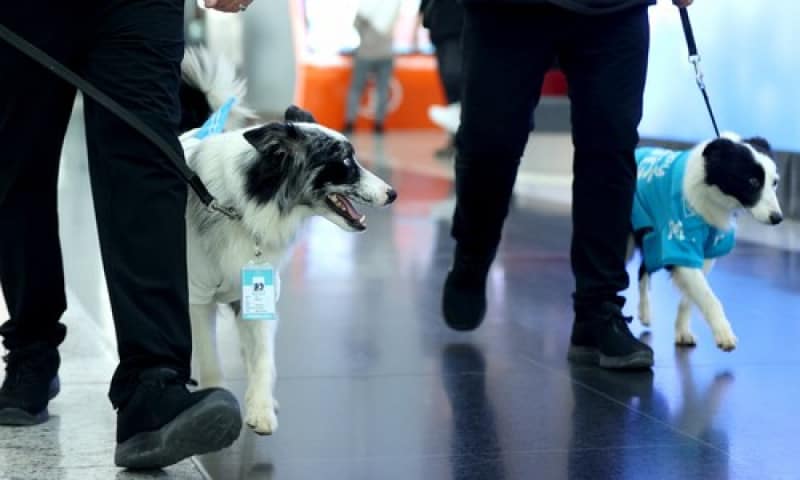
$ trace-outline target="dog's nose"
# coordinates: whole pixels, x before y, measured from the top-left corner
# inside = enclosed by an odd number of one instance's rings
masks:
[[[774,212],[770,214],[769,219],[770,223],[773,225],[777,225],[781,223],[783,219],[782,215],[780,213]]]
[[[387,200],[386,205],[388,205],[392,203],[396,200],[397,196],[397,192],[393,189],[390,189],[387,193]]]

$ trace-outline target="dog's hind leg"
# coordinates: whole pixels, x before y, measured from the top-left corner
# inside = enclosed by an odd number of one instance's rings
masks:
[[[190,304],[190,314],[192,334],[193,364],[193,376],[202,387],[219,387],[222,383],[222,371],[216,343],[216,304]]]
[[[649,296],[650,280],[650,274],[646,271],[643,260],[639,268],[638,276],[639,296],[638,313],[640,321],[643,325],[649,327],[651,324],[651,312]]]
[[[276,370],[274,356],[274,344],[278,320],[242,320],[238,305],[232,305],[236,313],[238,329],[248,376],[248,384],[245,396],[246,424],[258,434],[269,435],[278,429],[277,406],[273,396],[276,379]]]
[[[738,340],[732,330],[721,303],[711,289],[704,274],[700,269],[681,267],[674,267],[673,272],[673,280],[684,295],[698,306],[713,332],[717,346],[725,351],[731,351],[735,349]],[[707,269],[711,266],[706,264],[703,269]]]

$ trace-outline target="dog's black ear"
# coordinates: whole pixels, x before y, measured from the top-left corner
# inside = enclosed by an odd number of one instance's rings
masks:
[[[750,145],[757,151],[768,156],[773,157],[773,151],[771,146],[765,138],[756,136],[742,140],[746,143]]]
[[[271,144],[280,140],[281,138],[286,136],[285,129],[280,123],[270,123],[259,127],[244,131],[243,136],[257,151],[262,152]]]
[[[260,127],[247,130],[243,135],[246,140],[258,151],[263,153],[274,144],[284,142],[287,140],[298,140],[303,137],[303,133],[300,128],[289,122],[273,122]]]
[[[292,105],[287,108],[285,113],[284,118],[287,122],[298,122],[313,123],[317,123],[316,120],[310,112],[302,109],[296,105]]]
[[[736,149],[736,143],[728,138],[718,138],[708,143],[703,151],[703,155],[706,160],[707,164],[715,164],[719,162],[724,162],[725,158],[730,156]]]
[[[245,132],[244,137],[260,154],[249,164],[244,172],[246,194],[260,203],[266,203],[274,199],[290,172],[294,153],[291,142],[287,142],[289,125],[282,123],[272,123]]]

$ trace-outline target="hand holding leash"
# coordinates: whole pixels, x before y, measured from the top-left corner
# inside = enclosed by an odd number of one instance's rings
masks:
[[[673,0],[674,5],[675,5],[680,8],[684,8],[687,7],[693,3],[693,0]]]

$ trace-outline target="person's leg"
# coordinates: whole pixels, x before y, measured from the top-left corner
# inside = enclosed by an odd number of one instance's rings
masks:
[[[460,102],[462,83],[462,62],[461,37],[450,37],[437,41],[435,48],[439,76],[444,90],[447,103],[451,104]]]
[[[220,389],[191,395],[184,387],[190,376],[191,334],[189,318],[185,218],[187,187],[168,158],[153,144],[106,109],[87,98],[85,108],[90,172],[100,243],[117,337],[120,363],[113,377],[109,395],[113,405],[119,409],[115,462],[130,468],[167,466],[193,454],[211,451],[229,445],[238,435],[241,420],[236,399]],[[115,0],[98,11],[99,24],[88,56],[87,79],[144,121],[180,153],[178,138],[180,63],[183,56],[183,0],[153,0],[138,3]],[[210,420],[219,415],[217,424]]]
[[[0,160],[0,281],[10,317],[0,328],[4,346],[8,349],[6,376],[0,395],[0,425],[36,424],[47,419],[46,407],[49,399],[58,392],[57,371],[60,363],[57,348],[65,337],[66,327],[59,321],[66,308],[63,269],[58,229],[57,186],[61,148],[75,97],[75,90],[4,42],[0,41],[0,120],[0,144],[4,148]],[[79,20],[73,6],[67,7],[61,2],[45,2],[34,6],[21,5],[0,12],[0,23],[68,65],[74,65],[80,43]]]
[[[391,82],[394,66],[394,58],[387,59],[376,61],[375,68],[376,93],[377,101],[375,117],[375,129],[376,133],[382,133],[389,102]]]
[[[630,222],[636,178],[634,150],[638,142],[637,128],[641,118],[649,39],[649,27],[647,9],[640,7],[614,14],[590,17],[577,15],[573,27],[575,33],[560,53],[560,61],[569,83],[575,153],[574,158],[572,266],[576,281],[575,302],[576,322],[604,323],[611,315],[616,333],[599,345],[605,366],[622,368],[649,366],[652,362],[652,351],[633,338],[619,312],[625,300],[618,294],[629,286],[626,268],[626,251],[631,228]],[[585,340],[573,338],[580,344],[586,344]]]
[[[456,181],[456,207],[453,220],[452,235],[457,242],[454,264],[445,284],[443,307],[446,322],[454,329],[469,330],[479,326],[485,312],[485,280],[501,236],[501,232],[508,209],[520,159],[528,139],[530,114],[538,101],[545,72],[552,62],[559,18],[556,8],[545,6],[483,5],[466,6],[464,39],[464,82],[462,100],[461,124],[457,136]]]
[[[345,131],[351,131],[355,122],[357,117],[361,99],[367,81],[369,61],[355,57],[353,60],[353,65],[352,76],[350,86],[348,93],[346,108],[345,127]]]

